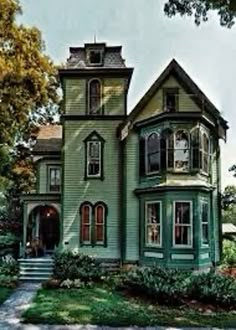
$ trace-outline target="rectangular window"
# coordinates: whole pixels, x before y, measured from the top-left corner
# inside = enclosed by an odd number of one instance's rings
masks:
[[[174,229],[173,234],[174,242],[174,246],[179,247],[192,247],[192,203],[189,201],[175,201],[174,204]]]
[[[148,246],[155,246],[160,247],[162,244],[162,237],[161,230],[162,232],[161,217],[161,202],[155,202],[147,202],[145,205],[145,245]]]
[[[97,141],[89,141],[87,147],[87,176],[90,177],[100,177],[101,175],[101,142]]]
[[[208,209],[208,203],[206,202],[202,202],[201,205],[201,237],[202,245],[208,245],[209,243],[209,226]]]
[[[164,111],[169,112],[173,112],[178,111],[178,89],[174,88],[167,88],[169,89],[164,89]]]
[[[99,66],[103,64],[103,50],[101,49],[89,49],[87,53],[87,60],[89,65],[94,66]]]
[[[52,192],[60,192],[61,188],[61,171],[60,167],[49,167],[49,191]]]

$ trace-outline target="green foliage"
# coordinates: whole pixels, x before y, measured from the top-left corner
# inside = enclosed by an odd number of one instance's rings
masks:
[[[6,288],[0,287],[0,304],[1,304],[9,297],[13,290],[12,288]]]
[[[5,235],[0,235],[0,249],[11,246],[15,244],[18,244],[19,243],[19,239],[15,234],[8,232],[10,233],[3,234]]]
[[[197,275],[192,275],[189,283],[188,292],[189,297],[205,303],[209,303],[223,307],[235,307],[236,303],[236,281],[234,278],[213,272],[204,273]]]
[[[85,282],[95,281],[99,281],[104,274],[100,266],[99,262],[92,257],[75,252],[69,250],[59,253],[58,251],[55,255],[54,272],[55,277],[62,280],[68,280],[66,279],[72,280],[79,279]]]
[[[18,276],[19,270],[19,265],[17,261],[13,258],[10,256],[2,257],[2,258],[0,262],[0,274],[8,276]]]
[[[223,265],[229,266],[230,267],[235,266],[236,268],[236,242],[228,240],[224,240],[223,243],[223,257],[222,261]]]
[[[194,15],[196,25],[198,25],[202,22],[206,22],[208,19],[208,13],[211,9],[217,11],[220,18],[220,24],[229,28],[233,26],[236,13],[236,4],[235,0],[192,0],[170,0],[165,3],[164,12],[170,17],[171,17],[177,14],[190,16]]]
[[[0,287],[5,288],[16,288],[18,284],[18,278],[19,277],[15,276],[4,275],[0,273]]]
[[[181,303],[186,294],[188,285],[189,273],[173,269],[165,269],[157,267],[139,267],[127,272],[124,276],[123,283],[124,287],[130,290],[134,293],[145,295],[157,301],[161,304],[176,305]]]
[[[74,288],[78,289],[83,288],[86,286],[86,287],[90,287],[92,285],[89,282],[87,283],[86,284],[79,279],[72,280],[68,279],[66,280],[64,280],[60,285],[61,288],[65,288],[70,289]]]

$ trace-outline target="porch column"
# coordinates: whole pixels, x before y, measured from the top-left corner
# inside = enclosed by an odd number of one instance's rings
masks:
[[[23,252],[23,256],[25,259],[25,254],[27,235],[27,231],[28,219],[27,208],[27,204],[25,201],[23,204],[23,246],[22,248]]]

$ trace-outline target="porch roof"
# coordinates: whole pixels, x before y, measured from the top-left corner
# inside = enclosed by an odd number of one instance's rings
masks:
[[[45,202],[52,201],[60,202],[61,196],[61,194],[59,193],[47,193],[43,194],[33,193],[31,194],[25,194],[21,195],[21,201],[26,202],[35,201],[39,202],[39,201],[43,203]]]

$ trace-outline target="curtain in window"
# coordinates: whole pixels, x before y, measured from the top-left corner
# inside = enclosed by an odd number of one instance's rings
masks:
[[[160,245],[161,243],[161,228],[160,215],[161,217],[160,210],[160,203],[148,203],[146,207],[146,245]]]
[[[180,130],[175,133],[175,140],[174,163],[174,168],[177,170],[182,170],[184,171],[189,169],[189,153],[190,155],[189,148],[189,138],[187,133],[183,130]]]
[[[192,240],[191,227],[192,226],[191,222],[190,207],[190,203],[188,202],[176,202],[175,205],[175,215],[174,224],[175,228],[174,233],[174,244],[177,245],[184,245],[189,246],[192,244]]]
[[[82,206],[81,213],[81,242],[84,243],[91,243],[91,215],[92,217],[91,207],[89,204],[85,204]]]
[[[99,114],[101,109],[101,85],[99,81],[100,80],[92,80],[89,84],[89,114]]]
[[[105,217],[105,209],[103,205],[100,204],[95,207],[95,242],[98,243],[104,243],[104,235]]]

